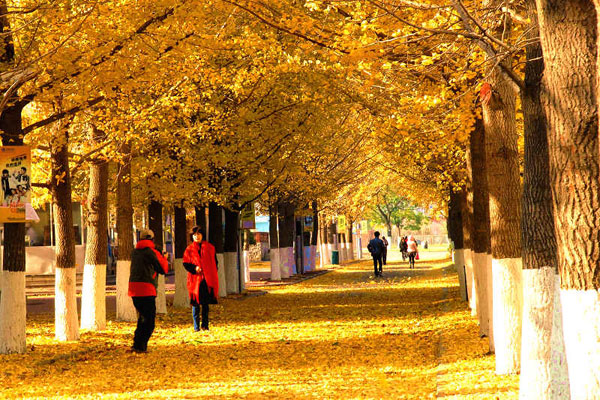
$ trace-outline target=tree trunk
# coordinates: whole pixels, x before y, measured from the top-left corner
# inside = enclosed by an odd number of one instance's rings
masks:
[[[87,218],[88,228],[81,302],[81,328],[95,331],[104,330],[106,326],[106,279],[108,247],[108,165],[105,159],[96,159],[90,164],[88,202],[88,214]],[[105,135],[93,128],[91,142],[96,145],[100,144]]]
[[[347,236],[348,256],[349,260],[353,260],[355,259],[354,254],[354,250],[352,232],[353,221],[351,219],[347,218],[347,230],[346,234]],[[391,240],[390,243],[389,249],[391,249]]]
[[[488,80],[493,90],[490,101],[483,105],[483,118],[484,122],[490,210],[493,289],[493,322],[496,359],[496,373],[501,374],[517,374],[520,369],[521,334],[522,312],[522,286],[521,231],[521,197],[516,126],[516,96],[512,83],[501,72],[499,67],[495,67],[488,76]],[[510,34],[510,22],[504,14],[502,19],[493,15],[495,25],[491,32],[497,37],[503,37]],[[484,0],[484,6],[493,10],[501,8],[505,3],[500,0]],[[494,64],[498,60],[489,60]]]
[[[521,100],[524,118],[524,173],[522,207],[523,211],[522,232],[523,256],[523,314],[520,395],[520,399],[563,399],[569,397],[568,374],[562,328],[562,310],[559,302],[555,303],[555,299],[559,299],[557,285],[557,250],[550,183],[547,126],[540,99],[540,89],[544,68],[544,64],[541,46],[537,39],[539,34],[537,17],[534,0],[528,0],[527,5],[531,24],[527,37],[532,41],[526,48],[525,87],[521,94]]]
[[[550,161],[550,178],[552,190],[559,273],[561,280],[561,296],[565,347],[568,363],[571,399],[595,399],[600,391],[600,298],[598,289],[600,285],[600,250],[597,245],[600,240],[600,216],[598,212],[600,195],[598,133],[597,17],[592,2],[580,0],[537,0],[537,7],[545,66],[541,90],[542,103],[548,126],[548,137]]]
[[[25,223],[4,223],[3,271],[0,275],[2,292],[0,299],[0,353],[24,353],[26,349],[26,307],[25,284]],[[23,137],[21,121],[21,111],[25,104],[15,104],[4,109],[0,115],[0,131],[3,146],[16,146],[23,145]],[[12,62],[12,55],[5,53],[13,47],[10,35],[5,35],[4,53],[1,57],[2,65]],[[11,32],[8,23],[5,3],[3,2],[0,8],[0,22],[3,32]]]
[[[460,295],[463,301],[468,301],[468,295],[467,285],[464,256],[464,236],[462,212],[463,213],[461,193],[451,190],[448,205],[448,220],[447,218],[448,232],[449,236],[453,243],[454,247],[454,264],[458,275]]]
[[[287,278],[296,273],[295,259],[294,254],[294,235],[295,227],[294,206],[288,201],[279,203],[278,214],[279,235],[280,257],[281,274],[282,278]]]
[[[475,281],[475,273],[473,264],[472,245],[472,236],[471,234],[473,226],[473,204],[472,187],[469,174],[468,172],[468,182],[465,188],[462,189],[460,193],[460,199],[462,211],[462,219],[464,259],[465,271],[465,277],[467,284],[468,298],[469,306],[471,309],[471,316],[478,316],[477,305],[477,299]],[[467,171],[471,169],[469,156],[467,153]]]
[[[175,256],[174,260],[175,282],[175,291],[173,303],[173,307],[185,308],[189,308],[189,299],[187,287],[187,280],[188,272],[183,266],[183,256],[188,243],[188,238],[186,223],[186,210],[184,207],[174,206],[174,244]]]
[[[277,205],[269,205],[269,233],[270,253],[271,275],[271,280],[276,281],[281,280],[281,271],[279,257],[279,245],[277,224],[278,218],[277,211]]]
[[[322,215],[320,226],[320,239],[321,243],[320,252],[320,262],[321,268],[331,263],[330,254],[330,248],[328,242],[328,218]]]
[[[310,264],[311,266],[311,270],[316,270],[316,255],[318,247],[319,229],[320,229],[319,222],[319,216],[317,200],[312,202],[313,218],[313,228],[311,238],[311,260]]]
[[[224,266],[226,270],[227,284],[227,292],[228,294],[240,292],[240,271],[238,268],[238,241],[239,219],[239,213],[228,209],[224,209],[225,214],[224,259]]]
[[[206,211],[206,207],[202,206],[195,206],[195,224],[203,229],[206,235],[208,232],[207,228]]]
[[[131,255],[133,248],[133,216],[131,174],[131,150],[129,145],[124,145],[121,150],[123,157],[123,162],[120,166],[117,178],[117,259],[116,294],[116,316],[117,320],[128,321],[137,321],[137,313],[133,304],[131,297],[128,296],[128,287],[131,264]]]
[[[154,240],[155,248],[162,253],[164,244],[163,237],[163,207],[161,203],[152,199],[148,207],[148,227],[154,234]],[[156,302],[156,313],[167,314],[165,284],[165,276],[159,273],[158,278],[158,284]]]
[[[75,233],[73,227],[71,180],[68,153],[68,133],[66,127],[61,137],[56,139],[51,151],[52,165],[52,176],[63,176],[62,181],[52,180],[51,190],[54,199],[53,210],[56,233],[56,242],[55,251],[56,255],[55,282],[55,336],[57,340],[62,341],[79,340],[79,332],[76,295],[75,242]]]
[[[485,132],[482,118],[476,118],[474,127],[470,137],[470,150],[473,196],[473,217],[472,244],[475,275],[475,292],[477,296],[478,308],[478,315],[480,327],[480,335],[489,337],[490,349],[493,351],[493,330],[491,329],[493,308],[492,303],[492,275],[490,254],[491,250],[489,212],[489,198],[487,178],[485,147]]]
[[[228,278],[226,274],[226,269],[224,263],[224,248],[223,225],[223,208],[214,202],[209,202],[209,241],[215,248],[217,258],[218,266],[219,292],[219,297],[227,297],[227,282]]]

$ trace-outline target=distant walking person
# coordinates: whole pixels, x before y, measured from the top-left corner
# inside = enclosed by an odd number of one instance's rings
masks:
[[[411,269],[414,269],[415,262],[415,258],[417,255],[418,249],[418,245],[413,235],[408,236],[407,245],[407,252],[409,260],[409,264]]]
[[[383,249],[382,257],[383,265],[386,265],[387,263],[387,252],[389,243],[385,237],[386,236],[382,236],[381,240],[382,240],[384,246]]]
[[[380,234],[377,230],[374,234],[375,238],[370,240],[367,247],[373,259],[375,276],[382,276],[382,260],[384,245],[383,241],[379,238]],[[379,269],[377,268],[379,264]]]
[[[405,261],[408,256],[407,252],[408,250],[407,241],[407,237],[405,236],[403,237],[402,238],[400,244],[400,250],[402,254],[402,260]]]
[[[156,306],[155,300],[157,295],[156,289],[158,285],[158,274],[166,274],[168,271],[168,262],[159,251],[155,249],[155,245],[153,241],[154,233],[150,230],[143,230],[140,234],[140,239],[132,253],[131,258],[131,262],[128,294],[132,299],[134,305],[138,313],[137,327],[135,331],[133,344],[131,351],[142,353],[147,351],[147,344],[155,328]]]
[[[183,264],[188,273],[187,284],[192,312],[194,331],[209,330],[209,304],[216,304],[218,301],[219,286],[216,255],[214,246],[208,242],[203,240],[205,236],[203,228],[196,226],[192,228],[192,237],[193,241],[186,249],[183,256]],[[201,309],[201,321],[200,318],[200,307]]]

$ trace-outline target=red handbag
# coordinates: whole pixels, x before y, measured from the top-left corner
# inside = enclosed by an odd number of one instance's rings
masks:
[[[419,260],[419,253],[417,252],[416,251],[415,260]]]

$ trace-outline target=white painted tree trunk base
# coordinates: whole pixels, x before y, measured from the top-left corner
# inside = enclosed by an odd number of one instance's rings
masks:
[[[226,287],[227,291],[227,294],[239,293],[239,279],[237,267],[237,252],[227,252],[223,254],[226,276],[228,278]]]
[[[173,301],[173,306],[179,308],[188,308],[190,303],[189,296],[187,288],[187,281],[188,271],[183,267],[183,258],[175,258],[173,264],[174,269],[175,273],[175,291]]]
[[[477,295],[475,289],[475,281],[473,265],[473,253],[471,249],[465,248],[464,251],[465,265],[467,285],[469,306],[471,309],[471,315],[475,317],[477,316]]]
[[[295,264],[294,252],[293,247],[288,247],[284,248],[280,248],[279,251],[280,262],[281,272],[281,278],[288,278],[294,274]]]
[[[271,280],[276,281],[282,280],[281,279],[281,271],[279,259],[279,248],[271,248],[270,251],[271,276]]]
[[[477,312],[480,329],[479,333],[481,337],[489,335],[490,316],[489,309],[487,281],[488,281],[487,274],[488,270],[487,266],[488,258],[488,253],[478,253],[472,252],[473,261],[474,281],[475,290],[474,291],[477,296],[478,314]]]
[[[248,281],[249,283],[251,279],[250,272],[250,252],[246,250],[243,253],[242,266],[241,266],[243,271],[242,271],[244,279],[243,280],[243,285],[240,289],[240,291],[244,291],[246,288]]]
[[[3,289],[1,293],[0,302],[0,354],[19,353],[25,353],[26,349],[26,303],[25,280],[25,272],[21,271],[17,272],[13,271],[2,271],[0,284]]]
[[[223,298],[227,296],[227,279],[228,279],[226,271],[226,267],[224,261],[224,253],[217,253],[218,269],[219,291],[219,297]]]
[[[159,274],[158,279],[157,296],[155,301],[156,307],[156,312],[160,314],[167,314],[166,295],[165,279],[165,275]]]
[[[488,340],[490,352],[495,353],[494,335],[493,322],[493,308],[494,290],[492,270],[492,262],[493,258],[491,254],[488,253],[486,267],[487,271],[486,275],[487,279],[487,296],[488,302],[489,324],[489,331]]]
[[[55,338],[59,341],[73,341],[79,339],[79,329],[76,296],[76,268],[57,268],[55,272]]]
[[[523,293],[522,284],[522,258],[511,258],[509,259],[492,259],[492,276],[494,284],[493,301],[493,317],[494,339],[496,358],[496,374],[518,374],[520,369],[521,338]]]
[[[563,325],[565,349],[568,363],[571,399],[576,400],[591,400],[600,398],[600,292],[596,290],[585,290],[561,289],[560,294],[563,312]]]
[[[553,393],[552,369],[554,361],[552,355],[553,351],[552,346],[553,326],[555,306],[555,269],[547,266],[540,269],[523,269],[523,314],[520,389],[519,395],[521,400],[547,399],[563,399],[568,397],[568,375],[558,378],[567,383],[564,388],[558,390],[563,394]],[[565,368],[564,373],[568,373]]]
[[[107,268],[105,264],[91,265],[93,264],[85,264],[84,268],[82,289],[81,302],[81,329],[93,331],[101,331],[106,329],[106,270]]]
[[[467,301],[467,291],[465,270],[464,249],[455,249],[453,255],[454,263],[458,276],[460,296],[463,301]]]
[[[309,272],[312,270],[311,259],[311,254],[313,249],[312,246],[304,246],[303,249],[303,264],[304,272]]]
[[[560,289],[560,276],[555,273],[554,278],[555,282],[554,287],[554,299],[553,322],[551,345],[551,395],[553,399],[570,399],[570,390],[568,364],[564,340],[563,321],[563,307],[561,302]]]
[[[130,271],[131,261],[121,260],[117,260],[116,285],[116,319],[122,321],[137,321],[137,313],[133,304],[131,297],[128,296],[128,291]]]

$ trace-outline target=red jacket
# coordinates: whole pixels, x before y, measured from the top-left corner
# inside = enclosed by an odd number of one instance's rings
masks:
[[[158,274],[166,274],[168,271],[168,262],[154,247],[154,243],[150,240],[140,240],[137,244],[135,249],[132,253],[128,295],[133,297],[156,296],[156,291]]]
[[[192,264],[201,268],[200,273],[193,273],[188,272],[187,282],[187,286],[190,298],[199,303],[199,292],[200,284],[204,278],[208,287],[213,290],[214,297],[218,299],[219,286],[218,275],[215,257],[215,249],[213,245],[205,241],[201,241],[201,246],[196,242],[191,243],[186,249],[183,256],[183,263]],[[201,247],[201,251],[202,257],[199,252]]]

